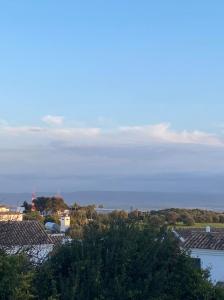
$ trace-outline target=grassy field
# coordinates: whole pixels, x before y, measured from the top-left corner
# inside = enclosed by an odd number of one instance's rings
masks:
[[[210,226],[214,228],[224,228],[224,223],[195,223],[194,225],[190,226],[183,225],[182,223],[177,223],[176,226],[178,228],[205,228],[206,226]]]

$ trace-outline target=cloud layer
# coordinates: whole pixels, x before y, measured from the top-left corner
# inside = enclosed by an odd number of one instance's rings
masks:
[[[174,131],[169,123],[162,123],[153,125],[135,126],[125,126],[109,129],[111,130],[105,130],[101,128],[93,127],[69,127],[63,126],[57,127],[53,126],[49,127],[43,126],[10,126],[4,123],[0,125],[0,135],[5,138],[16,137],[23,140],[26,138],[32,138],[37,140],[41,139],[48,143],[52,141],[66,141],[72,143],[97,144],[115,144],[113,145],[121,144],[125,145],[126,144],[144,145],[153,144],[189,144],[215,146],[224,146],[224,140],[216,135],[196,130],[192,131],[182,130],[184,131]],[[63,125],[63,117],[53,116],[47,116],[43,118],[44,122],[53,125]]]
[[[19,185],[21,190],[27,190],[27,187],[37,186],[41,190],[46,189],[50,190],[54,187],[68,190],[81,189],[102,189],[101,183],[107,178],[112,178],[107,180],[108,186],[116,189],[115,178],[120,178],[118,186],[122,185],[122,178],[133,176],[140,178],[154,174],[200,172],[207,173],[224,172],[224,140],[221,136],[196,130],[192,131],[179,131],[173,130],[170,124],[165,123],[140,126],[123,126],[107,129],[96,127],[81,127],[67,126],[62,122],[56,120],[55,124],[43,123],[38,126],[12,126],[5,122],[0,122],[0,185],[7,190]],[[124,185],[128,189],[128,179]],[[130,188],[134,188],[133,181]]]

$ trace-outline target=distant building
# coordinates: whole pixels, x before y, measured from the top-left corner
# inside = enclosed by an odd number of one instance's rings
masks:
[[[65,233],[70,227],[70,216],[68,216],[67,214],[60,217],[60,232]]]
[[[9,208],[8,207],[4,205],[0,205],[0,212],[8,212],[9,210]]]
[[[4,205],[0,205],[0,221],[22,221],[23,219],[23,214],[21,212],[10,210],[10,208],[8,208],[8,207]]]
[[[116,209],[102,208],[95,208],[95,211],[99,214],[109,214],[115,211],[116,210],[117,211],[121,211],[121,209]]]
[[[43,225],[37,221],[22,221],[18,222],[14,221],[12,222],[0,222],[0,249],[4,250],[9,254],[14,254],[24,252],[36,263],[40,263],[45,260],[48,254],[54,249],[55,245],[59,243],[62,238],[52,238],[45,230]]]
[[[175,235],[179,238],[181,247],[185,249],[190,251],[191,258],[197,258],[200,262],[201,267],[205,269],[206,268],[210,269],[211,276],[212,282],[217,283],[224,282],[224,229],[211,229],[209,226],[204,229],[200,229],[196,228],[190,229],[178,229],[174,230]]]
[[[0,222],[5,221],[22,221],[23,219],[23,214],[18,212],[8,211],[4,212],[0,212]]]

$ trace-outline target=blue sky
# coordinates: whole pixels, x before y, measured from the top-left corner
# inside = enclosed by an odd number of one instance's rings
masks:
[[[178,129],[189,129],[213,130],[213,124],[223,122],[222,112],[224,108],[222,79],[224,74],[224,45],[223,34],[224,22],[222,13],[224,5],[221,1],[190,1],[184,2],[172,1],[65,1],[8,1],[2,4],[0,15],[1,55],[0,85],[1,117],[15,123],[37,123],[42,115],[48,114],[65,115],[68,119],[93,123],[100,117],[111,119],[120,125],[125,125],[170,122]]]
[[[115,1],[14,1],[2,2],[0,13],[0,57],[1,61],[0,74],[0,131],[3,150],[26,151],[33,147],[44,147],[44,156],[52,157],[52,145],[59,145],[52,164],[61,169],[57,162],[61,154],[69,163],[68,147],[86,146],[97,147],[114,147],[103,155],[106,162],[95,160],[98,152],[86,162],[84,158],[76,158],[73,167],[81,170],[76,175],[94,173],[95,166],[101,164],[103,174],[121,175],[123,155],[116,147],[132,145],[148,147],[153,145],[153,152],[158,153],[157,143],[163,144],[168,154],[178,152],[183,162],[192,150],[194,155],[188,159],[188,167],[176,160],[165,159],[164,168],[167,172],[180,171],[208,172],[212,166],[222,172],[222,168],[215,159],[223,144],[224,111],[223,90],[224,66],[223,1],[133,1],[129,0]],[[3,166],[2,176],[23,173],[37,176],[40,171],[35,163],[37,156],[42,166],[46,163],[39,152],[28,157],[7,156],[8,164],[4,154],[0,155]],[[203,161],[195,165],[195,147],[206,147],[203,158],[209,161],[206,169],[202,167]],[[123,161],[130,174],[137,169],[140,174],[147,173],[143,163],[134,164]],[[158,164],[147,166],[155,172],[162,172],[158,158]],[[63,177],[73,173],[71,169],[63,167]],[[137,159],[130,147],[126,151],[132,151],[130,162]],[[13,157],[14,168],[9,165]],[[172,151],[166,149],[172,144]],[[21,189],[26,184],[21,182]],[[52,185],[60,185],[60,181]],[[85,183],[79,188],[85,188]],[[117,155],[114,159],[115,148]],[[34,178],[32,184],[36,184]]]

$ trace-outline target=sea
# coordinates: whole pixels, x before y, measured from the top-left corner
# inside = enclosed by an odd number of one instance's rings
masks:
[[[156,210],[168,208],[197,208],[224,212],[224,193],[203,193],[191,192],[193,193],[157,192],[121,191],[77,191],[73,192],[62,192],[61,195],[67,204],[71,205],[75,203],[82,205],[95,204],[96,206],[103,205],[104,208],[109,209],[121,209],[128,210],[132,209],[147,210]],[[0,204],[5,204],[13,207],[20,206],[25,201],[31,202],[32,193],[0,193]],[[35,196],[54,196],[54,193],[44,192],[38,192]]]

